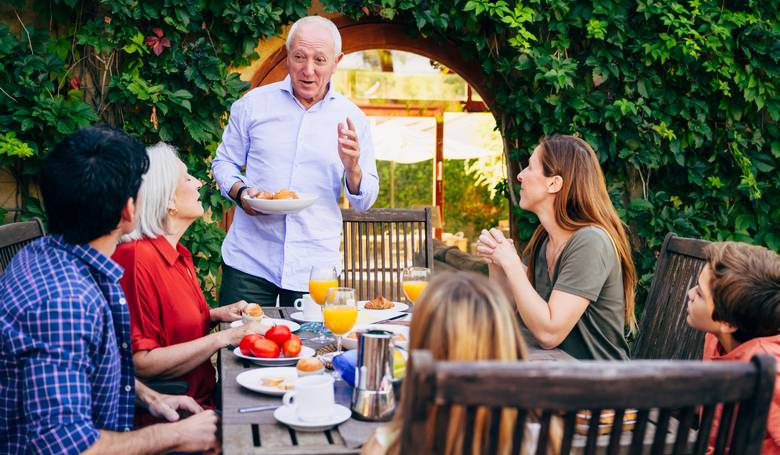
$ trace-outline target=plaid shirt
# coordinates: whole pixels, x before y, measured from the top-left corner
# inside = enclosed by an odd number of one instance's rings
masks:
[[[79,453],[91,446],[99,438],[99,429],[130,432],[133,423],[135,394],[134,373],[130,348],[130,326],[128,309],[119,281],[124,270],[109,258],[88,245],[72,245],[64,242],[60,236],[47,236],[33,242],[18,253],[0,278],[0,454],[35,453]]]

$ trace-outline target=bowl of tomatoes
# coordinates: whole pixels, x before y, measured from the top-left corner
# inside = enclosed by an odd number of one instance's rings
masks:
[[[249,334],[243,337],[239,345],[233,351],[237,357],[264,366],[280,366],[295,365],[299,359],[314,356],[315,350],[303,345],[299,337],[291,333],[289,327],[282,325],[277,325],[268,330],[265,335]]]

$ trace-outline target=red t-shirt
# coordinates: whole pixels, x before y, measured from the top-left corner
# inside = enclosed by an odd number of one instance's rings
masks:
[[[112,258],[125,269],[120,283],[126,295],[131,318],[131,352],[146,351],[192,341],[208,334],[210,323],[209,309],[197,279],[191,254],[181,243],[175,248],[163,237],[128,242],[118,245]],[[214,404],[212,394],[216,384],[216,373],[211,361],[208,359],[183,376],[170,380],[185,381],[188,385],[187,394],[195,399],[201,406],[213,408]]]
[[[753,355],[762,354],[773,355],[780,363],[780,335],[752,339],[738,346],[730,352],[725,353],[717,338],[712,333],[706,333],[705,338],[703,360],[728,360],[749,362]],[[780,369],[778,369],[774,392],[768,415],[767,426],[767,431],[764,438],[761,455],[780,455]],[[712,433],[714,437],[717,431],[717,427],[713,425]],[[708,453],[714,451],[711,446]],[[713,439],[710,444],[715,444]]]

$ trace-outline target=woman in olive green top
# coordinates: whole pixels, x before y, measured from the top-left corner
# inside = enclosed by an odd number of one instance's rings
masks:
[[[634,313],[634,291],[637,279],[625,230],[608,195],[603,173],[593,149],[583,140],[573,136],[552,136],[542,140],[529,159],[528,165],[517,177],[521,185],[520,207],[537,215],[540,222],[524,252],[525,261],[520,259],[511,240],[504,237],[499,229],[483,230],[478,243],[478,253],[489,262],[490,278],[500,284],[513,298],[520,316],[542,347],[549,349],[559,347],[576,358],[625,360],[629,358],[628,346],[624,336],[626,326],[632,331],[636,324]]]

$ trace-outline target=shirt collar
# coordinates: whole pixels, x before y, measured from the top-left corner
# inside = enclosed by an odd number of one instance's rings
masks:
[[[780,351],[780,335],[770,335],[772,336],[753,338],[741,344],[728,353],[723,353],[723,348],[719,342],[717,342],[717,360],[740,360],[749,358],[763,348],[774,347],[775,352]]]
[[[111,282],[118,282],[125,270],[110,258],[88,244],[90,243],[78,244],[72,244],[65,241],[61,235],[49,235],[48,238],[53,247],[61,249],[77,257],[90,267],[108,278]]]
[[[164,236],[158,236],[149,240],[152,244],[168,264],[170,266],[174,265],[181,255],[182,257],[186,251],[181,244],[177,244],[175,249]]]
[[[283,80],[280,88],[294,98],[295,96],[293,92],[292,84],[291,79],[289,73]],[[328,90],[325,95],[324,99],[333,99],[339,94],[335,89],[332,79],[328,84]]]

